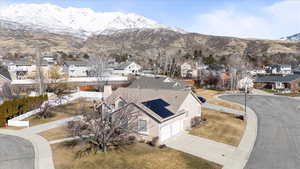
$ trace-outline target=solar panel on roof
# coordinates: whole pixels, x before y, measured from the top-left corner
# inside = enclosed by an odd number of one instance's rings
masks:
[[[142,104],[154,112],[158,115],[163,118],[166,118],[171,116],[175,114],[173,113],[166,108],[166,107],[170,105],[170,104],[161,99],[154,99],[156,100],[145,101],[147,102],[142,102]]]

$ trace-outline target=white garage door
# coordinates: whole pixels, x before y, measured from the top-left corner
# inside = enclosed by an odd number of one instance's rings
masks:
[[[177,134],[181,131],[182,131],[182,121],[178,121],[174,122],[165,126],[162,127],[160,133],[160,140],[163,141],[164,141],[172,136],[176,135]]]

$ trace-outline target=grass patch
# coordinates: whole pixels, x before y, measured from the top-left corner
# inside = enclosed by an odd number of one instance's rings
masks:
[[[208,109],[202,109],[202,114],[207,120],[206,122],[201,124],[200,126],[193,128],[190,132],[190,134],[197,136],[198,136],[227,144],[235,146],[238,146],[241,140],[245,130],[246,122],[231,114],[219,112],[214,110]]]
[[[218,105],[234,109],[239,110],[243,110],[245,109],[241,106],[237,104],[227,102],[220,100],[222,99],[218,99],[214,96],[221,94],[223,94],[226,92],[222,91],[213,90],[207,89],[198,88],[200,89],[196,89],[195,91],[198,96],[204,97],[207,101],[207,103],[215,104]]]
[[[77,145],[73,147],[65,146],[63,142],[59,144],[52,145],[55,167],[57,169],[221,169],[220,165],[207,161],[191,155],[168,148],[160,149],[151,147],[145,144],[139,143],[123,147],[124,148],[112,150],[107,153],[100,152],[96,154],[92,153],[79,159],[75,157],[76,152],[80,149],[82,145]]]
[[[54,107],[50,108],[50,110],[53,114],[53,117],[47,118],[39,118],[36,116],[32,116],[28,118],[24,119],[29,121],[30,126],[33,126],[49,122],[59,120],[70,117],[78,115],[83,112],[88,110],[91,105],[92,107],[92,102],[84,99],[77,99],[73,101],[72,102]]]
[[[49,141],[51,141],[64,138],[71,137],[71,135],[68,131],[67,126],[63,126],[55,128],[42,132],[38,134],[43,137]]]
[[[283,96],[294,97],[300,97],[300,93],[276,93],[275,95]]]

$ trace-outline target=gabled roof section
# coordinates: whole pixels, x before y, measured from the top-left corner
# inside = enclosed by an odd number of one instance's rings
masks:
[[[190,92],[181,90],[177,91],[163,90],[147,89],[125,88],[120,88],[114,92],[107,100],[108,104],[112,104],[119,98],[125,99],[127,103],[134,103],[146,112],[152,117],[158,121],[162,122],[179,115],[183,114],[184,112],[178,110]]]
[[[12,80],[9,72],[8,69],[3,66],[0,66],[0,77],[1,77],[6,80],[9,81],[11,81]]]

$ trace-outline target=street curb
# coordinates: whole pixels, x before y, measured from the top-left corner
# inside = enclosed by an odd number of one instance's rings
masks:
[[[0,129],[0,134],[16,136],[27,140],[31,142],[34,148],[35,155],[34,166],[35,169],[55,169],[54,166],[52,156],[52,151],[50,146],[47,140],[40,136],[35,134],[33,134],[26,132],[16,131],[4,129]]]
[[[240,143],[236,150],[233,153],[231,157],[229,157],[228,161],[224,164],[223,169],[242,169],[245,167],[248,160],[250,156],[256,141],[257,133],[257,129],[258,121],[257,116],[253,110],[247,106],[246,124],[246,128],[244,134]],[[243,107],[245,106],[234,102],[232,102],[218,98],[221,96],[232,95],[234,94],[220,94],[222,95],[217,95],[216,98],[221,100],[232,104],[233,103],[241,106]]]

